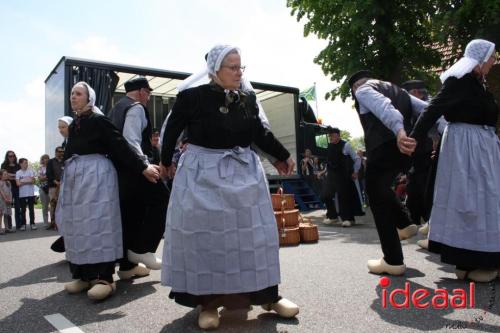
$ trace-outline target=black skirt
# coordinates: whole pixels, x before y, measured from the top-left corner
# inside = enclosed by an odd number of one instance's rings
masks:
[[[441,255],[441,262],[457,266],[457,268],[465,270],[482,269],[500,269],[500,252],[489,252],[477,251],[460,248],[452,247],[439,242],[429,240],[429,251]]]
[[[89,282],[96,279],[100,280],[104,280],[111,283],[113,282],[113,275],[115,271],[115,263],[114,261],[108,262],[92,264],[84,264],[80,265],[71,263],[69,263],[70,270],[72,274],[73,279],[78,279]]]
[[[185,306],[194,308],[200,305],[206,308],[215,309],[219,307],[224,307],[231,310],[248,308],[251,305],[261,305],[278,302],[281,298],[278,294],[278,287],[277,285],[253,292],[233,294],[221,294],[197,295],[181,292],[170,292],[169,298],[174,299],[176,303]]]

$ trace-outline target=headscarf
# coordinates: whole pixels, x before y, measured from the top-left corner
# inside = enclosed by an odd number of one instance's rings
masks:
[[[96,106],[95,107],[96,95],[94,89],[87,83],[83,81],[81,81],[76,83],[73,87],[78,86],[82,86],[86,88],[88,92],[88,97],[89,101],[87,105],[87,106],[91,108],[94,113],[98,114],[103,115],[102,111]]]
[[[193,74],[181,82],[177,87],[179,92],[189,88],[198,86],[207,83],[208,77],[209,75],[217,77],[217,70],[218,72],[224,59],[229,53],[234,52],[238,53],[241,57],[241,52],[239,48],[234,46],[218,44],[211,49],[206,56],[207,65],[205,69],[197,73]],[[257,102],[259,109],[259,117],[264,127],[269,130],[271,129],[268,119],[259,100],[257,98]],[[249,92],[254,90],[249,80],[243,76],[241,82],[241,90],[244,91]]]
[[[69,126],[73,122],[73,118],[68,116],[64,116],[60,118],[59,117],[58,121],[61,121],[65,123]]]
[[[493,53],[495,49],[495,44],[486,40],[480,39],[475,39],[468,43],[464,52],[464,56],[460,59],[453,65],[443,73],[441,74],[440,79],[443,83],[450,77],[462,78],[466,74],[471,72],[476,66],[484,64],[490,58]]]

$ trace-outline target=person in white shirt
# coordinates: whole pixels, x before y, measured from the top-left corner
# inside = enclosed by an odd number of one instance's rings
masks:
[[[25,232],[26,228],[26,208],[28,207],[29,211],[30,223],[31,230],[35,230],[37,229],[35,225],[34,206],[35,197],[34,190],[35,176],[33,170],[28,168],[28,160],[25,158],[21,158],[19,162],[21,169],[16,172],[16,182],[19,189],[19,194],[21,209],[21,225],[20,230]]]
[[[406,239],[415,235],[418,227],[410,221],[401,203],[397,198],[391,186],[396,176],[401,172],[406,172],[411,164],[410,155],[415,151],[416,141],[406,135],[412,130],[413,122],[428,104],[418,99],[392,83],[374,79],[369,71],[364,70],[356,73],[347,80],[355,102],[355,107],[364,130],[367,159],[366,176],[366,192],[369,198],[371,209],[380,239],[383,255],[382,259],[368,260],[368,268],[370,272],[377,274],[387,273],[391,275],[402,275],[406,269],[400,240]]]

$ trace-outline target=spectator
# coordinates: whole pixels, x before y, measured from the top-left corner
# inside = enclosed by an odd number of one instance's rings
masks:
[[[34,191],[35,176],[33,170],[30,168],[28,168],[28,160],[25,158],[20,158],[19,163],[21,169],[16,172],[16,182],[19,189],[19,197],[21,209],[21,216],[22,220],[20,230],[25,232],[26,228],[26,207],[29,211],[30,224],[31,230],[36,230],[34,210],[34,202],[35,198]]]
[[[407,183],[407,179],[406,175],[402,174],[401,174],[396,178],[395,192],[398,198],[401,202],[401,203],[405,204],[407,195],[406,191]]]
[[[64,148],[61,146],[55,148],[55,157],[49,160],[47,164],[46,171],[49,201],[50,211],[50,223],[47,228],[48,230],[56,228],[55,219],[55,211],[57,204],[58,197],[61,178],[64,164],[63,160],[64,152]]]
[[[319,195],[321,195],[323,188],[322,183],[324,179],[326,171],[326,166],[325,164],[320,162],[319,158],[315,155],[313,158],[313,172],[314,176],[313,181],[313,188],[315,193]]]
[[[304,154],[304,156],[300,163],[301,167],[301,172],[302,176],[307,183],[307,184],[313,188],[314,188],[314,170],[312,154],[310,149],[305,149]]]
[[[48,216],[49,206],[49,196],[48,191],[49,193],[48,183],[46,173],[47,166],[49,159],[49,154],[43,154],[40,159],[40,166],[38,172],[38,178],[39,194],[40,200],[42,207],[42,211],[43,221],[45,225],[49,224]]]
[[[152,156],[153,157],[149,158],[151,164],[159,165],[160,161],[160,156],[161,148],[159,143],[160,133],[155,127],[152,131],[151,139],[152,149]]]
[[[12,209],[12,197],[11,184],[9,180],[9,176],[7,171],[5,169],[1,169],[0,172],[0,223],[3,218],[5,228],[5,232],[15,232],[15,229],[12,228],[12,221],[11,217]]]
[[[20,168],[20,167],[17,161],[17,155],[12,151],[10,150],[6,152],[4,162],[2,163],[1,168],[7,171],[8,175],[8,179],[11,183],[11,187],[13,203],[14,207],[14,215],[15,219],[16,229],[19,229],[21,225],[21,211],[19,199],[19,189],[17,185],[15,177],[16,173]]]

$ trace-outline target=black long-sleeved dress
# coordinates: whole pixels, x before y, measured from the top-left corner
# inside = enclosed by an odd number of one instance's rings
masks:
[[[223,89],[212,83],[180,92],[167,125],[162,142],[162,165],[170,166],[177,140],[182,130],[187,129],[188,137],[188,143],[208,148],[223,149],[230,149],[236,146],[247,147],[254,143],[265,152],[284,162],[290,155],[280,142],[274,137],[273,133],[263,126],[258,115],[258,107],[256,103],[256,97],[254,93],[249,93],[238,102],[229,105],[231,112],[224,113],[226,95]],[[242,108],[242,112],[234,112],[243,102],[248,107]]]
[[[147,166],[131,148],[128,143],[119,132],[112,124],[107,117],[89,111],[77,117],[69,127],[69,135],[64,156],[65,161],[75,155],[82,156],[96,154],[103,155],[111,159],[115,168],[127,168],[136,172],[140,175]],[[75,279],[81,279],[85,281],[90,281],[96,279],[107,280],[109,283],[113,281],[112,277],[114,270],[115,262],[112,261],[98,263],[78,264],[70,262],[70,269]],[[115,200],[118,198],[117,183],[103,179],[104,182],[115,184],[116,188],[111,191],[117,198],[104,198],[109,201],[109,208],[112,204],[110,199]],[[109,211],[102,212],[104,221],[108,221],[109,215],[114,213],[110,207]],[[95,206],[98,196],[97,192],[95,199],[88,202],[88,210]],[[77,224],[72,227],[72,234],[78,229]],[[96,184],[94,190],[99,191],[100,184]],[[66,240],[66,251],[68,252],[70,246]],[[70,188],[78,189],[79,183]],[[118,216],[114,216],[110,218],[115,221]],[[63,224],[69,221],[56,221]],[[86,234],[81,236],[93,237]],[[75,216],[76,222],[80,218]],[[88,190],[93,191],[93,186]],[[106,236],[105,240],[111,238]],[[97,169],[95,175],[99,173]],[[115,213],[119,213],[119,208]],[[116,231],[111,230],[114,234]],[[96,223],[100,223],[97,219]],[[121,228],[119,233],[121,236]],[[70,197],[74,194],[69,194]],[[81,179],[77,177],[74,179]],[[81,198],[82,201],[86,199]]]
[[[435,195],[430,219],[429,250],[441,254],[441,260],[467,270],[479,268],[488,269],[500,268],[500,141],[495,133],[495,127],[499,113],[499,109],[493,97],[473,73],[468,73],[461,78],[451,77],[446,80],[438,94],[431,101],[426,111],[422,113],[411,135],[420,142],[438,118],[443,115],[449,124],[443,136],[439,157],[435,188]]]
[[[240,232],[240,226],[261,225],[269,234],[263,237],[277,242],[267,257],[276,257],[278,261],[277,228],[269,198],[269,194],[263,171],[242,165],[253,162],[234,161],[239,152],[223,161],[212,155],[211,149],[225,150],[230,154],[235,147],[248,147],[253,143],[265,152],[281,161],[286,161],[290,154],[268,129],[264,127],[258,115],[259,110],[254,92],[240,92],[239,96],[228,97],[222,88],[214,84],[207,84],[180,92],[167,123],[163,139],[161,160],[163,165],[170,166],[178,136],[183,130],[187,130],[188,149],[179,163],[179,168],[183,168],[182,175],[178,170],[172,191],[170,205],[167,216],[167,225],[162,272],[162,284],[173,287],[169,297],[180,304],[192,307],[199,305],[211,307],[225,306],[231,308],[245,307],[251,304],[273,303],[279,300],[277,282],[271,283],[261,289],[249,289],[242,285],[239,292],[191,292],[189,287],[177,288],[171,281],[197,263],[192,260],[203,258],[211,262],[202,264],[209,275],[211,270],[218,269],[217,254],[213,257],[207,253],[220,245],[212,233],[227,231],[227,226],[235,227],[226,236],[226,242],[232,239],[231,232]],[[220,163],[223,170],[226,162],[236,164],[234,176],[219,178],[206,177],[212,169],[208,165]],[[245,184],[246,174],[237,174],[240,167],[246,170],[253,170],[263,176],[247,176],[251,180],[260,179],[260,183]],[[187,245],[197,232],[204,231],[198,237],[208,237],[205,244]],[[241,249],[232,249],[240,254],[240,260],[230,261],[234,264],[245,266],[244,253]],[[248,189],[256,195],[249,195],[243,200],[234,200],[230,197],[240,195]],[[199,225],[190,218],[185,218],[189,213],[203,220]],[[224,284],[224,278],[218,279],[214,277],[215,284]],[[238,216],[233,216],[226,211],[238,211]],[[177,242],[185,242],[182,248],[175,247]],[[231,202],[242,203],[243,207],[231,205]],[[211,207],[203,207],[206,202],[212,202]],[[239,187],[233,194],[230,186]],[[172,269],[176,261],[184,262]],[[197,248],[207,246],[207,251],[202,251]],[[195,275],[201,268],[187,274]],[[239,238],[239,245],[244,244],[243,238]],[[225,261],[227,266],[230,259],[228,256]],[[247,216],[246,210],[254,212]],[[221,206],[220,211],[212,206]],[[227,98],[232,98],[234,102],[228,102]],[[247,159],[248,153],[241,153]],[[198,161],[198,154],[204,154]],[[261,232],[254,229],[254,235]],[[219,213],[218,218],[211,218]],[[196,233],[192,236],[188,236],[192,232]]]

